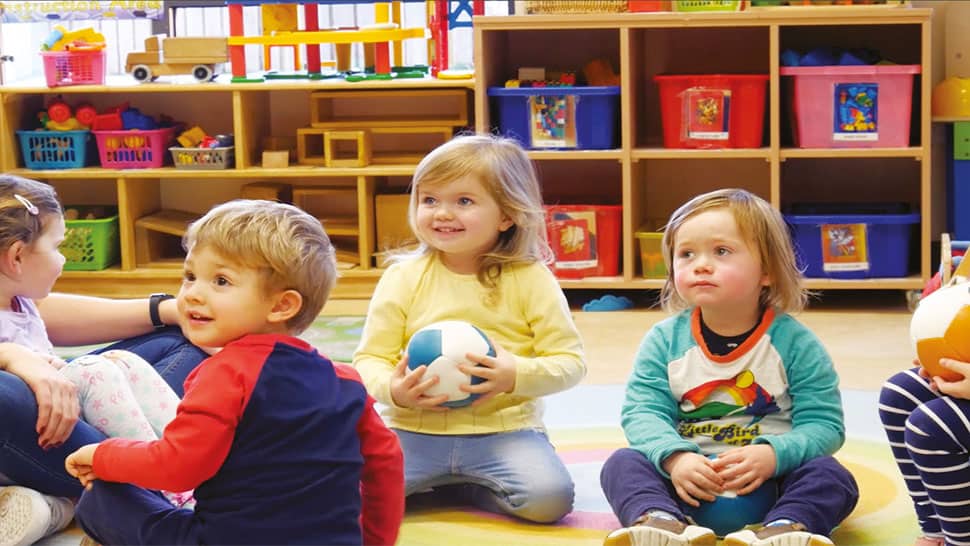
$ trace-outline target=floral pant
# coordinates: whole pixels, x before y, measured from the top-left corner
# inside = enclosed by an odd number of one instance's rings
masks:
[[[124,350],[111,350],[100,354],[92,354],[78,357],[62,368],[61,372],[77,386],[82,418],[107,436],[137,440],[150,441],[159,439],[168,423],[174,418],[180,399],[153,367],[138,355]],[[176,505],[188,508],[195,504],[190,493],[165,492],[166,497]]]

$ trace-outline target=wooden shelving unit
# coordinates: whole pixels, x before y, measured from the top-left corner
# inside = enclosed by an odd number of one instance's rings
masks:
[[[49,88],[41,81],[0,87],[0,170],[45,181],[55,186],[64,203],[73,205],[102,204],[118,206],[121,263],[100,272],[65,272],[54,289],[115,297],[143,296],[149,292],[178,290],[183,254],[180,243],[187,224],[217,203],[240,197],[243,186],[257,181],[289,185],[294,202],[322,220],[337,247],[341,276],[333,298],[368,299],[381,273],[375,256],[378,252],[375,231],[375,196],[379,193],[400,193],[406,188],[418,159],[440,142],[444,131],[469,122],[474,82],[427,79],[405,79],[388,82],[300,81],[274,81],[252,84],[179,82],[137,83],[128,76],[109,77],[106,85]],[[156,118],[160,113],[201,127],[211,134],[234,133],[237,159],[233,169],[210,171],[163,168],[116,170],[93,167],[64,170],[26,170],[14,131],[35,126],[31,117],[58,95],[73,106],[87,101],[100,110],[125,102]],[[263,136],[296,136],[297,129],[311,126],[314,116],[337,120],[351,130],[359,119],[361,129],[378,128],[383,162],[359,167],[333,167],[292,164],[286,168],[260,167]],[[422,123],[421,112],[427,112],[433,103],[435,114]],[[394,120],[411,113],[395,134]],[[422,140],[421,131],[434,137]]]
[[[627,289],[660,288],[664,280],[642,279],[636,231],[641,224],[663,222],[675,208],[694,195],[722,187],[743,187],[760,195],[779,208],[806,201],[879,202],[892,201],[905,202],[921,213],[918,241],[910,253],[915,255],[909,275],[899,278],[873,278],[857,280],[809,279],[807,285],[814,289],[921,289],[930,275],[931,230],[930,185],[930,9],[890,8],[882,6],[836,6],[799,9],[752,9],[742,12],[644,13],[475,17],[474,24],[476,51],[475,115],[477,131],[490,131],[497,122],[486,90],[514,77],[519,66],[578,70],[595,57],[609,60],[621,77],[619,146],[614,150],[578,151],[531,151],[541,173],[546,203],[622,204],[621,276],[562,281],[565,288]],[[792,146],[779,71],[781,51],[790,48],[802,51],[822,46],[869,47],[900,63],[922,65],[914,86],[910,146],[901,148],[804,149]],[[660,74],[759,74],[769,74],[763,147],[751,149],[669,149],[663,147],[659,98],[653,76]]]

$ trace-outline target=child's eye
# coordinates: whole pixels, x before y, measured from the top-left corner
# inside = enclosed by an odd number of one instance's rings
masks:
[[[718,247],[716,250],[716,254],[720,256],[722,256],[727,255],[731,253],[731,249],[724,247]]]
[[[682,250],[678,252],[677,256],[680,258],[684,259],[688,259],[692,257],[694,253],[690,250]]]
[[[459,198],[458,203],[459,205],[466,206],[473,204],[474,202],[473,200],[467,197],[461,197],[463,198]]]
[[[433,205],[436,203],[436,199],[433,197],[428,196],[424,196],[421,200],[421,204],[426,205]]]
[[[215,283],[219,286],[227,286],[231,284],[229,280],[224,276],[219,276],[215,279]]]
[[[191,282],[195,280],[195,274],[190,271],[185,271],[183,274],[183,280],[189,282]]]

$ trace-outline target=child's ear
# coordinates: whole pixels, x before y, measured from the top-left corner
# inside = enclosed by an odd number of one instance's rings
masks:
[[[295,290],[290,289],[276,294],[275,297],[276,301],[267,318],[268,321],[274,323],[284,323],[298,313],[302,307],[302,295]]]
[[[23,256],[26,250],[26,244],[22,241],[16,241],[0,255],[0,271],[6,276],[11,279],[18,280],[22,274],[22,264]]]
[[[503,217],[503,219],[499,225],[499,231],[504,232],[511,228],[515,224],[511,219],[507,217]]]

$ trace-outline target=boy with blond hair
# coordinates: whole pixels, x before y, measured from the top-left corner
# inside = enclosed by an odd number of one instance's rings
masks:
[[[203,362],[186,380],[184,397],[161,439],[151,442],[110,439],[80,448],[66,459],[67,470],[87,487],[77,507],[77,520],[92,539],[107,544],[394,544],[404,511],[403,459],[397,437],[384,426],[354,369],[333,363],[296,336],[308,327],[321,310],[337,278],[333,247],[318,220],[294,206],[266,201],[238,200],[217,206],[189,227],[183,241],[187,254],[177,303],[183,332],[196,345],[223,349]],[[197,503],[195,511],[174,508],[154,490],[194,490]]]

